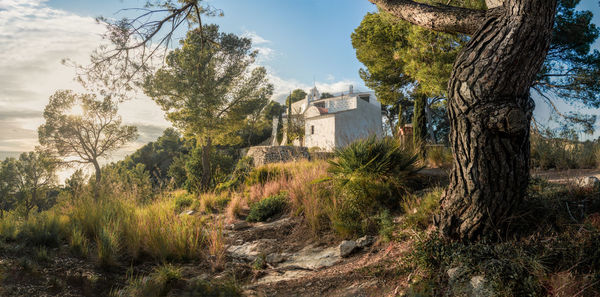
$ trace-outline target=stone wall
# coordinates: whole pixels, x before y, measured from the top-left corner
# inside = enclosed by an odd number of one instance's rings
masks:
[[[295,161],[303,159],[310,159],[310,156],[307,147],[287,146],[256,146],[254,147],[250,147],[245,155],[253,158],[254,166],[259,166],[270,163],[285,162]]]

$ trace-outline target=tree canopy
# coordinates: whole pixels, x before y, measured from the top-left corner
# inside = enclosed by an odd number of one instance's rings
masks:
[[[65,162],[73,162],[93,165],[96,171],[96,181],[99,182],[101,178],[99,159],[107,157],[111,153],[133,139],[137,138],[137,126],[122,125],[122,120],[118,113],[118,105],[107,96],[100,100],[93,94],[77,94],[69,90],[59,91],[51,96],[43,114],[45,121],[38,129],[38,135],[40,144],[57,156],[67,158]]]

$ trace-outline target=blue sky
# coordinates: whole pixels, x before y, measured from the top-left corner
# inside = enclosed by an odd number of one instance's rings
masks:
[[[259,38],[259,42],[254,44],[265,54],[259,61],[274,75],[285,81],[286,87],[292,88],[295,82],[300,88],[312,85],[314,80],[330,85],[338,81],[340,88],[343,82],[353,82],[359,88],[365,88],[358,75],[358,69],[362,66],[356,59],[351,43],[350,35],[359,24],[366,13],[376,11],[376,7],[366,0],[307,0],[293,1],[271,0],[227,0],[221,1],[209,0],[210,5],[222,10],[226,16],[209,18],[204,21],[219,24],[223,31],[239,34],[250,34]],[[81,0],[50,0],[47,4],[54,8],[65,10],[81,15],[91,16],[120,17],[129,12],[116,13],[121,9],[143,6],[144,1],[134,0],[109,0],[103,1]]]

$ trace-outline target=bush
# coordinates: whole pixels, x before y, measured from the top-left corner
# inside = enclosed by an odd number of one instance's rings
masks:
[[[176,194],[174,199],[175,207],[177,211],[181,211],[185,209],[189,208],[193,205],[196,200],[192,195],[184,191],[181,192]]]
[[[196,279],[191,281],[191,282],[186,289],[180,296],[184,296],[207,297],[233,297],[242,296],[242,291],[240,287],[233,281],[212,281],[200,279]]]
[[[402,203],[402,207],[405,213],[404,220],[405,227],[420,230],[425,230],[432,221],[434,215],[438,209],[441,196],[443,192],[443,188],[435,188],[421,195],[408,195]]]
[[[181,269],[170,265],[161,265],[163,266],[156,267],[152,273],[145,277],[131,277],[126,287],[112,294],[113,296],[134,297],[153,297],[166,296],[171,291],[174,284],[176,282],[182,278]]]
[[[252,170],[253,166],[253,157],[243,157],[238,161],[234,170],[232,174],[228,177],[226,181],[218,184],[215,189],[217,193],[225,191],[235,191],[240,185],[244,184],[249,175]]]
[[[336,160],[330,162],[329,172],[333,180],[340,188],[349,190],[354,197],[362,196],[378,204],[393,208],[399,207],[400,198],[407,193],[416,180],[417,173],[422,167],[417,166],[418,158],[417,154],[412,150],[402,146],[398,140],[391,138],[379,139],[372,137],[367,139],[356,141],[344,148],[335,150]]]
[[[30,216],[21,226],[16,239],[29,244],[29,245],[36,246],[58,247],[63,237],[63,224],[58,216],[53,213],[43,213],[37,216]]]
[[[200,196],[200,209],[205,212],[210,213],[215,213],[223,211],[231,200],[229,193],[218,194],[210,193],[205,193]]]
[[[290,175],[288,171],[278,166],[278,164],[267,164],[254,169],[250,173],[246,182],[248,186],[259,184],[263,186],[269,181],[273,181],[281,177],[288,178]]]
[[[380,224],[375,216],[386,209],[392,211],[400,208],[400,202],[403,196],[407,195],[416,183],[417,172],[422,168],[417,165],[418,159],[417,154],[412,150],[401,145],[397,140],[390,138],[378,139],[374,137],[357,141],[344,148],[335,151],[336,160],[330,162],[329,172],[331,181],[336,195],[332,197],[328,208],[328,216],[338,234],[346,237],[378,232]]]
[[[452,166],[453,158],[452,152],[450,148],[443,146],[439,146],[428,146],[426,150],[426,158],[428,166],[438,168],[449,168]]]
[[[280,194],[269,197],[261,200],[250,205],[250,212],[246,220],[252,222],[259,222],[264,221],[283,212],[287,206],[287,193],[280,193]]]

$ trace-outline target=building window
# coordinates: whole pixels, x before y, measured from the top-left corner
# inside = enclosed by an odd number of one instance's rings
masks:
[[[361,95],[363,96],[359,96],[359,98],[367,102],[371,101],[370,100],[370,95]]]
[[[315,134],[314,133],[314,125],[311,125],[311,135]]]
[[[325,108],[325,102],[318,102],[313,105],[317,107]]]

